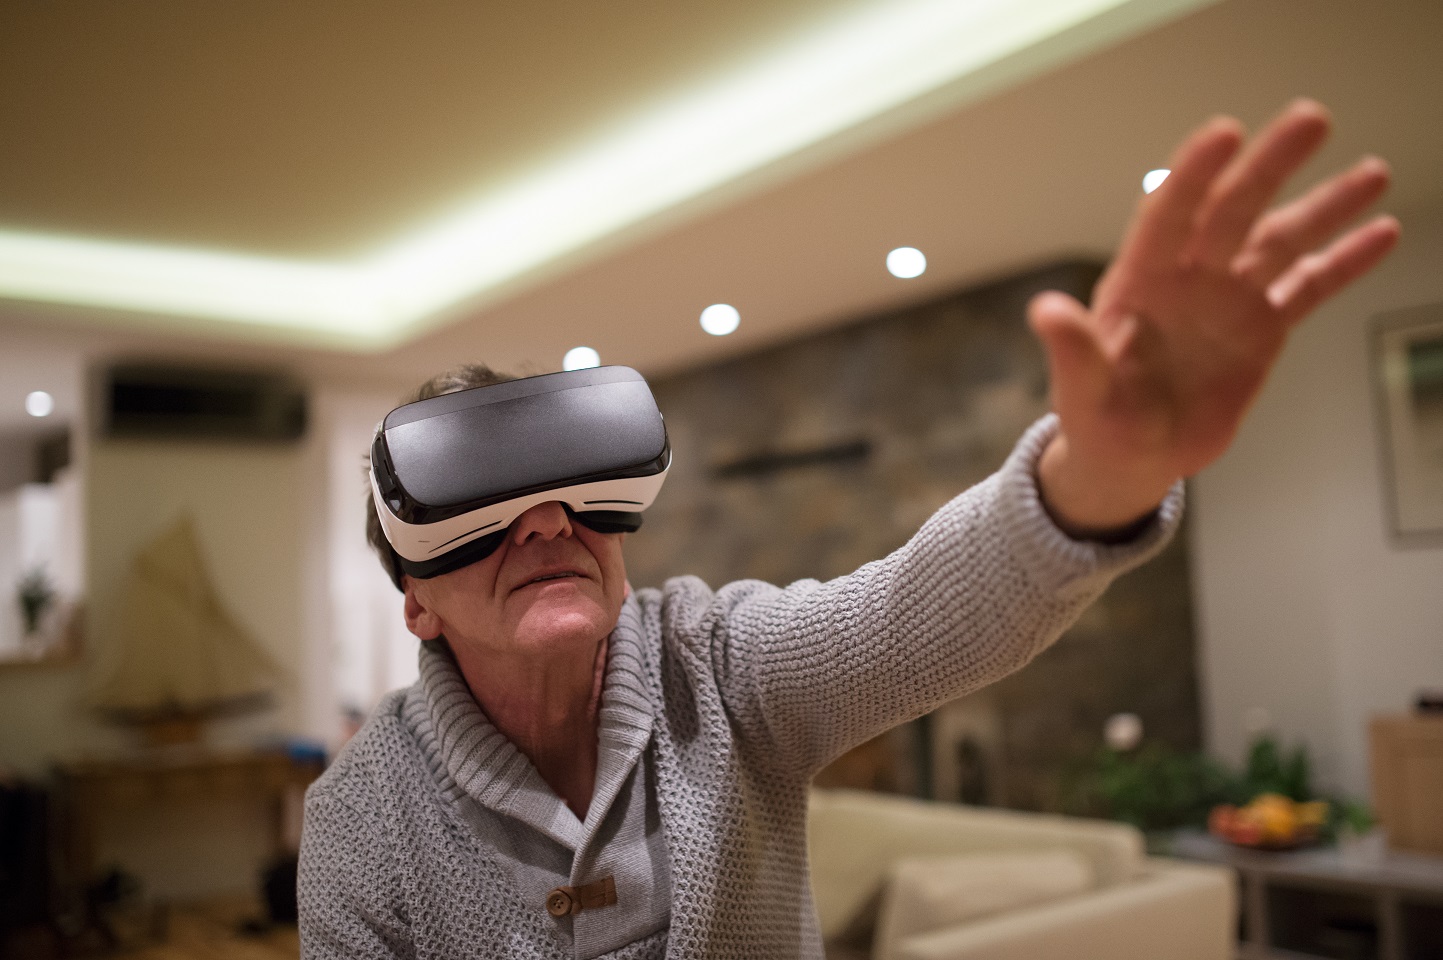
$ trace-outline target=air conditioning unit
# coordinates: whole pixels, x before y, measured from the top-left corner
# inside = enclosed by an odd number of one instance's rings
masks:
[[[305,431],[307,408],[304,387],[284,373],[146,363],[122,363],[107,368],[100,377],[100,433],[109,438],[160,438],[284,442],[298,440]]]

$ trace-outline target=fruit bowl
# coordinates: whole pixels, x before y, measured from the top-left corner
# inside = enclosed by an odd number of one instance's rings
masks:
[[[1298,802],[1279,794],[1270,793],[1257,796],[1242,808],[1227,803],[1214,807],[1209,815],[1208,828],[1210,833],[1233,845],[1250,849],[1282,851],[1301,848],[1317,841],[1329,814],[1328,804],[1322,801]]]

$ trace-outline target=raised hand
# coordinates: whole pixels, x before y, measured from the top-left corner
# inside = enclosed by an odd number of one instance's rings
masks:
[[[1060,292],[1041,294],[1029,306],[1029,322],[1049,353],[1053,407],[1063,426],[1039,464],[1039,483],[1046,508],[1063,528],[1078,536],[1104,536],[1150,513],[1177,479],[1193,475],[1224,453],[1277,358],[1291,329],[1312,310],[1379,263],[1399,239],[1398,221],[1384,215],[1330,240],[1385,192],[1390,173],[1384,161],[1369,157],[1279,209],[1267,210],[1275,195],[1326,139],[1331,121],[1322,105],[1304,100],[1293,103],[1247,145],[1241,125],[1229,118],[1212,119],[1190,135],[1175,152],[1167,180],[1141,202],[1116,259],[1098,284],[1090,309]]]

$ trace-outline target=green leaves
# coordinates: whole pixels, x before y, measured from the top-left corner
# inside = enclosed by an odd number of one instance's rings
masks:
[[[1115,819],[1148,831],[1205,826],[1212,807],[1224,803],[1242,806],[1261,794],[1277,793],[1301,803],[1321,799],[1330,801],[1331,817],[1324,836],[1332,836],[1344,825],[1357,832],[1363,832],[1374,822],[1365,805],[1346,800],[1319,796],[1311,784],[1311,766],[1306,747],[1300,745],[1288,752],[1271,735],[1261,735],[1252,742],[1244,768],[1238,773],[1199,751],[1183,751],[1161,742],[1149,742],[1127,753],[1103,747],[1064,776],[1062,802],[1064,813]]]
[[[1305,747],[1299,746],[1287,757],[1272,736],[1263,735],[1257,738],[1252,745],[1244,773],[1235,785],[1233,797],[1228,801],[1241,805],[1261,793],[1277,793],[1299,802],[1306,802],[1317,798],[1313,793],[1310,781],[1310,764]]]
[[[1212,806],[1229,800],[1234,779],[1224,767],[1200,752],[1179,751],[1164,743],[1152,742],[1125,753],[1103,748],[1069,778],[1064,787],[1064,811],[1077,815],[1105,817],[1126,822],[1146,831],[1204,825]]]

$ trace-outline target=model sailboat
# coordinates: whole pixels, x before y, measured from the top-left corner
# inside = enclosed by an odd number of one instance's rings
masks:
[[[140,726],[156,744],[191,742],[199,738],[201,723],[210,717],[255,709],[267,705],[283,672],[222,607],[205,569],[193,522],[186,516],[143,549],[136,558],[127,593],[116,650],[110,668],[89,695],[92,705],[115,720]]]

